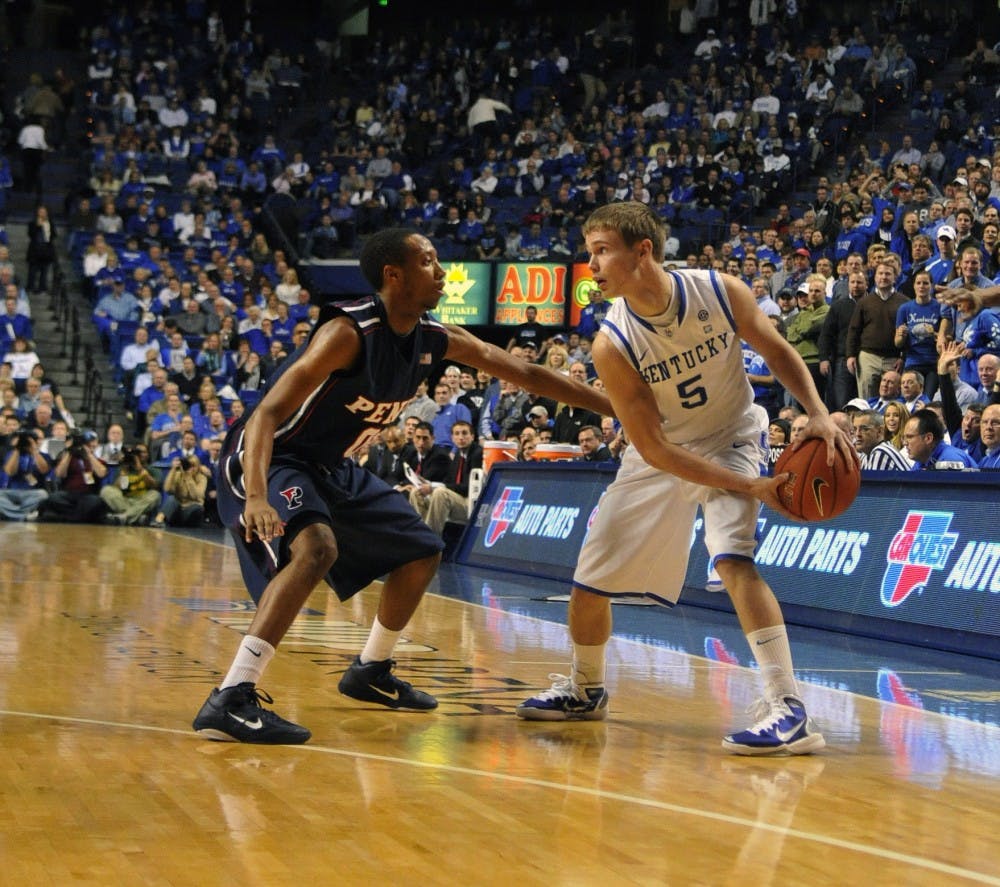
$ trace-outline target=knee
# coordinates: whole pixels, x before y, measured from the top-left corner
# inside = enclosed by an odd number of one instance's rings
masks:
[[[326,574],[336,561],[338,556],[338,546],[331,528],[325,524],[314,524],[301,531],[292,544],[292,556],[298,565],[318,580]]]

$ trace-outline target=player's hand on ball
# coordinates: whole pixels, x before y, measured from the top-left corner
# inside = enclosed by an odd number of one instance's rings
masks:
[[[833,467],[835,459],[835,454],[839,451],[847,464],[859,469],[860,463],[853,442],[845,432],[835,424],[827,413],[811,416],[800,437],[792,446],[793,450],[798,449],[806,439],[815,438],[824,440],[827,445],[826,457],[827,465]]]
[[[789,511],[782,499],[782,493],[785,483],[791,479],[792,475],[786,471],[771,477],[763,477],[753,482],[751,494],[771,510],[777,512],[790,519],[797,520],[796,515]]]

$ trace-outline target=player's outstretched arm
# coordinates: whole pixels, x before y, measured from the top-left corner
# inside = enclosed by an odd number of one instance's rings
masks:
[[[568,403],[588,409],[600,415],[608,415],[612,413],[611,403],[605,394],[577,381],[539,365],[527,363],[523,360],[513,357],[502,349],[479,339],[460,327],[446,325],[449,337],[449,344],[446,357],[461,363],[482,369],[505,381],[515,382],[531,393],[547,396],[559,402]]]
[[[757,306],[752,293],[740,280],[723,274],[738,335],[760,354],[774,375],[805,409],[809,419],[803,437],[821,438],[827,442],[827,464],[833,466],[836,450],[840,450],[847,464],[857,465],[856,451],[847,435],[831,421],[828,410],[822,401],[804,361],[789,343],[785,341]]]
[[[939,285],[935,288],[937,299],[946,305],[955,305],[960,295],[968,300],[968,293],[973,293],[973,300],[977,307],[984,307],[995,308],[1000,306],[1000,285],[991,286],[968,290],[963,287],[951,287]]]

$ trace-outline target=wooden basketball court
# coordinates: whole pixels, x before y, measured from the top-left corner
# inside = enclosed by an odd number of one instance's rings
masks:
[[[567,663],[563,626],[433,594],[426,599],[398,651],[399,674],[438,696],[441,706],[432,714],[397,713],[363,706],[337,694],[336,680],[364,642],[377,594],[369,589],[344,607],[325,589],[315,592],[264,678],[278,712],[312,729],[312,742],[299,748],[207,743],[190,730],[190,720],[226,668],[251,615],[232,548],[167,532],[126,528],[1,524],[3,625],[0,629],[0,750],[6,763],[2,792],[4,882],[11,884],[285,885],[368,884],[931,885],[1000,882],[1000,729],[811,685],[804,690],[811,712],[831,712],[826,751],[813,757],[762,760],[727,756],[720,748],[721,735],[744,722],[742,708],[755,696],[756,676],[746,669],[634,642],[612,641],[609,683],[612,715],[602,723],[546,724],[518,722],[512,707]]]

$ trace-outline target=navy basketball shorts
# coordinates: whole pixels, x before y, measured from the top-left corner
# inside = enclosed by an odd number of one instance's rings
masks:
[[[442,552],[444,543],[418,516],[405,497],[370,472],[346,460],[331,471],[288,456],[278,456],[270,464],[267,499],[285,525],[285,534],[266,543],[256,537],[247,544],[242,517],[246,499],[238,453],[222,460],[218,485],[218,507],[220,518],[235,540],[243,577],[252,599],[258,603],[268,582],[289,562],[291,544],[302,529],[318,522],[330,525],[337,543],[338,557],[325,579],[343,602],[374,581],[399,566]]]

